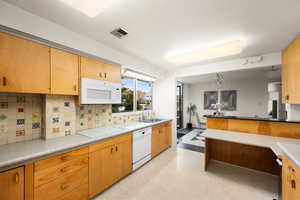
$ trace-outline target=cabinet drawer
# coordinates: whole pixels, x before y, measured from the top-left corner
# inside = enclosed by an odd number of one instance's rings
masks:
[[[34,183],[35,187],[45,184],[60,177],[67,175],[75,171],[88,166],[88,154],[80,156],[78,159],[74,159],[67,162],[63,163],[59,165],[56,165],[52,167],[44,169],[45,170],[40,170],[35,173],[34,179]]]
[[[104,148],[108,146],[109,146],[123,142],[123,141],[132,140],[132,135],[131,133],[126,135],[115,137],[117,138],[109,139],[107,140],[94,145],[91,145],[89,148],[89,152],[93,152]]]
[[[53,181],[47,184],[42,185],[34,190],[34,199],[37,200],[56,200],[65,195],[69,193],[77,188],[81,185],[89,184],[88,183],[88,167],[85,167],[67,176],[64,176]]]
[[[66,194],[59,198],[58,200],[87,200],[88,198],[88,184],[83,184],[85,185],[81,185],[69,193]]]
[[[34,168],[35,172],[37,172],[41,170],[55,166],[60,164],[65,163],[71,160],[76,159],[83,155],[88,154],[88,147],[84,148],[81,148],[81,149],[70,152],[64,153],[47,159],[36,162],[35,163]]]

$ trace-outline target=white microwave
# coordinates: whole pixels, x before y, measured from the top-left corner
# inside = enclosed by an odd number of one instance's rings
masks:
[[[104,81],[86,78],[81,78],[81,104],[121,104],[121,83],[115,83]]]

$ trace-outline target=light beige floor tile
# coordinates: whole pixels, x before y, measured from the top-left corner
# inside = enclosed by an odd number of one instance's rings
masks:
[[[203,154],[182,149],[171,149],[163,153],[134,173],[113,186],[94,199],[97,200],[271,200],[277,197],[278,181],[277,177],[266,174],[253,171],[216,162],[211,162],[208,172],[204,172],[203,168],[204,156]]]

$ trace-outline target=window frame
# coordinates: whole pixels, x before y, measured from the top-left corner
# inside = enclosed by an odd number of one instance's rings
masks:
[[[150,81],[148,81],[132,77],[128,76],[122,76],[121,79],[126,78],[128,78],[134,80],[134,84],[133,101],[133,111],[121,112],[112,112],[112,115],[123,115],[135,113],[148,112],[153,110],[153,88],[154,82]],[[147,110],[137,110],[137,89],[138,79],[139,81],[148,82],[152,84],[151,89],[151,109]]]

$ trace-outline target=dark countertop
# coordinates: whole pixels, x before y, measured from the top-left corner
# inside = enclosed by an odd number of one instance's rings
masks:
[[[224,116],[208,115],[203,115],[203,117],[210,118],[215,118],[228,119],[245,120],[249,120],[262,121],[277,122],[294,123],[300,123],[300,121],[291,121],[281,120],[266,118],[255,117],[251,117],[235,116]]]

